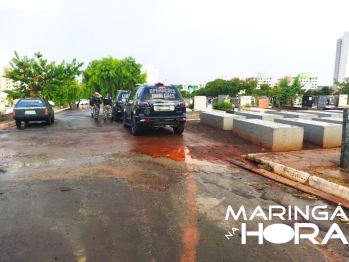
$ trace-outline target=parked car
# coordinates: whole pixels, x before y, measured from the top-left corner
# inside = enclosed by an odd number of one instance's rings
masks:
[[[45,121],[49,125],[54,122],[54,112],[53,108],[49,102],[45,99],[41,98],[24,98],[19,100],[14,107],[12,113],[13,118],[16,122],[17,128],[21,127],[21,122],[24,121],[26,125],[31,121]]]
[[[128,99],[131,92],[130,90],[118,90],[114,101],[113,102],[113,110],[112,114],[114,122],[115,121],[119,121],[121,116],[122,117],[123,117],[124,107],[124,101],[126,101]]]
[[[140,135],[143,128],[147,127],[156,128],[168,126],[173,128],[174,134],[182,134],[184,130],[184,126],[186,122],[186,104],[177,88],[174,86],[166,86],[161,83],[153,85],[141,85],[137,86],[130,96],[124,107],[123,124],[125,126],[131,126],[131,131],[133,135]]]
[[[79,102],[79,105],[89,105],[89,99],[81,99],[77,101],[76,100],[75,104],[76,106]]]

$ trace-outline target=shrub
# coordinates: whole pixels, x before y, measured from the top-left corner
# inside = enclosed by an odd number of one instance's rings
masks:
[[[245,104],[245,106],[243,107],[250,108],[253,106],[251,104]]]
[[[232,109],[233,107],[231,103],[227,102],[218,102],[212,105],[213,109]]]

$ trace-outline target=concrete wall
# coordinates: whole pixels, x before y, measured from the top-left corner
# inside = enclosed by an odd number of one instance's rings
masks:
[[[303,128],[294,126],[257,119],[248,119],[244,120],[236,119],[234,122],[233,130],[233,134],[237,135],[257,145],[264,147],[273,151],[285,151],[302,150],[303,142]]]
[[[342,125],[316,121],[312,120],[301,119],[293,118],[286,118],[282,119],[275,119],[275,122],[287,124],[297,126],[304,127],[304,140],[319,145],[324,148],[337,147],[341,146],[342,132]]]
[[[319,117],[342,117],[342,113],[340,112],[336,113],[332,112],[328,112],[328,110],[315,111],[309,110],[300,110],[296,112],[300,112],[308,114],[314,114],[318,116]]]
[[[257,112],[253,112],[249,111],[250,112],[244,111],[235,111],[234,114],[241,115],[246,117],[246,119],[258,119],[270,121],[274,121],[274,119],[278,118],[282,118],[282,116],[281,115],[271,114],[261,113]]]
[[[326,117],[320,117],[322,118],[314,118],[311,120],[317,121],[330,123],[343,125],[341,124],[343,124],[343,118]]]
[[[295,112],[283,111],[269,111],[265,113],[267,113],[279,115],[283,116],[283,118],[296,118],[307,119],[311,120],[313,118],[317,116],[313,114],[308,114]]]
[[[233,129],[233,125],[234,119],[246,119],[244,118],[246,117],[237,115],[224,113],[225,112],[219,113],[205,112],[201,112],[200,117],[200,122],[204,124],[205,124],[225,130],[231,130]]]
[[[207,106],[207,101],[206,96],[194,96],[194,110],[197,110],[202,111],[206,110]]]

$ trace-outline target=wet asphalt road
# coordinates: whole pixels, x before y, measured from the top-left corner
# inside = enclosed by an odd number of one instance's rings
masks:
[[[50,126],[43,124],[32,124],[20,130],[15,127],[0,131],[0,261],[200,261],[349,261],[349,246],[342,244],[341,239],[330,239],[326,245],[315,245],[306,239],[301,239],[299,244],[294,244],[294,239],[284,244],[275,244],[264,240],[260,245],[256,236],[247,236],[247,244],[242,244],[242,223],[246,223],[249,231],[257,231],[259,222],[265,228],[269,225],[279,223],[290,225],[308,222],[299,215],[291,221],[282,221],[275,216],[270,222],[257,215],[253,220],[225,218],[228,206],[232,206],[236,212],[243,205],[249,218],[258,205],[267,215],[269,206],[296,206],[303,210],[322,204],[331,215],[336,207],[323,201],[296,197],[300,192],[283,186],[230,164],[226,160],[230,158],[239,159],[241,155],[228,150],[235,147],[221,138],[229,132],[202,126],[198,121],[188,121],[183,135],[176,135],[168,128],[145,132],[143,136],[133,138],[129,128],[124,128],[121,123],[95,123],[87,109],[65,111],[55,114],[56,122]],[[316,221],[311,217],[309,223],[316,223],[320,230],[317,240],[321,241],[333,223],[337,223],[345,236],[349,240],[348,224],[335,220]],[[239,149],[261,150],[245,141],[237,138],[233,142]],[[239,229],[234,236],[226,237],[233,227]],[[314,229],[305,229],[301,233],[311,233]],[[275,231],[272,236],[283,235],[281,231]]]

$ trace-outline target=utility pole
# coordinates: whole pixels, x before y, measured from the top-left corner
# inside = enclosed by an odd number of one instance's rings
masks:
[[[342,139],[341,152],[340,163],[341,167],[348,169],[349,169],[349,120],[348,109],[344,109],[343,112],[343,120]]]

